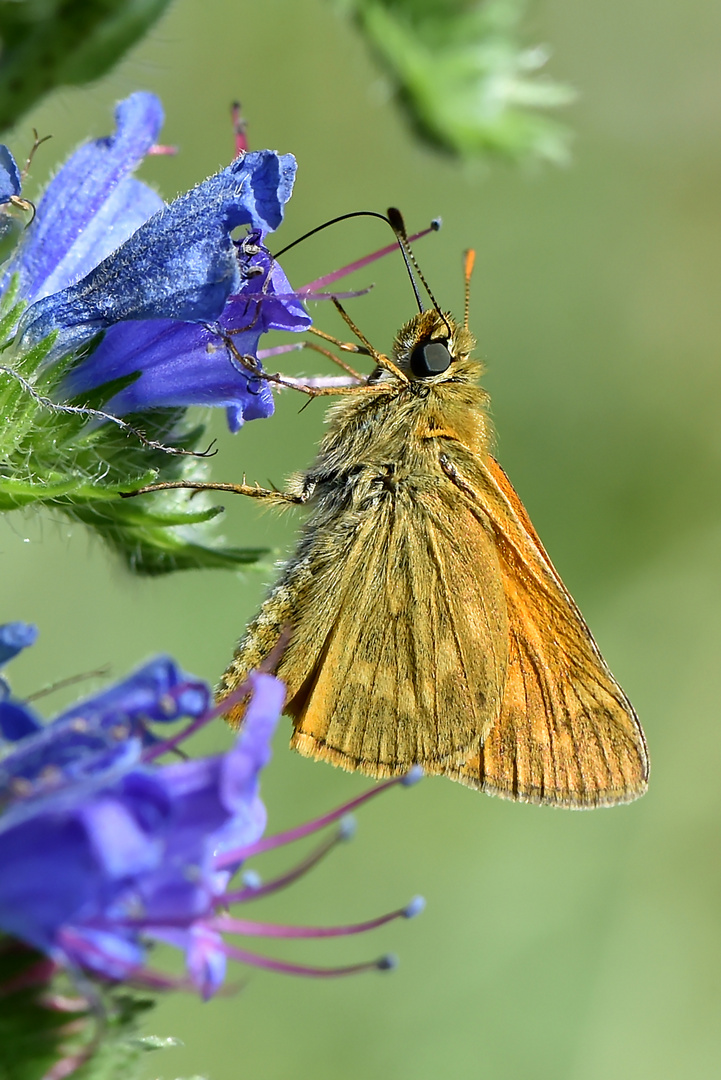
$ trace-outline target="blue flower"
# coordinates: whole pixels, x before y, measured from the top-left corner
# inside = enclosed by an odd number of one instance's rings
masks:
[[[31,303],[76,283],[103,260],[164,205],[160,195],[131,175],[156,141],[163,123],[162,105],[153,94],[136,92],[116,107],[117,132],[113,135],[86,143],[77,150],[51,180],[38,204],[36,214],[6,272],[6,283],[11,274],[19,273],[20,297]]]
[[[27,724],[1,724],[6,741],[0,767],[0,866],[0,930],[47,954],[58,965],[115,980],[157,987],[191,984],[207,999],[222,985],[228,957],[289,973],[329,975],[392,966],[387,957],[367,964],[325,970],[290,964],[254,954],[227,941],[228,935],[294,937],[316,937],[361,932],[398,917],[418,914],[420,901],[365,923],[342,927],[292,927],[234,918],[229,907],[280,889],[312,867],[348,831],[344,829],[296,868],[265,885],[251,879],[239,888],[231,880],[249,856],[309,834],[344,816],[348,806],[277,837],[264,837],[266,811],[259,793],[259,775],[270,759],[270,741],[286,696],[284,685],[271,675],[255,673],[241,692],[250,697],[241,735],[226,754],[157,766],[156,759],[221,711],[209,708],[209,687],[181,671],[171,659],[160,657],[101,694],[93,695],[45,725],[19,702],[0,702],[27,711]],[[179,981],[147,968],[148,945],[161,940],[185,952],[187,978]],[[148,733],[148,723],[190,718],[191,722],[180,734],[162,742]],[[398,781],[391,781],[354,800],[351,807]]]
[[[37,636],[37,629],[34,625],[21,622],[13,622],[0,625],[0,668],[25,648],[33,644]],[[22,707],[5,702],[10,693],[10,689],[4,677],[0,673],[0,733],[2,733],[6,722],[12,726],[15,723],[19,724],[18,731],[23,735],[26,731],[26,721]],[[7,716],[2,712],[7,708]]]
[[[152,94],[136,93],[116,108],[117,134],[84,145],[72,156],[50,184],[5,275],[19,274],[20,297],[30,303],[19,325],[18,346],[25,350],[55,333],[50,361],[72,352],[104,333],[100,346],[72,370],[61,392],[76,398],[104,384],[137,373],[138,378],[107,405],[116,414],[197,404],[225,406],[232,431],[245,420],[273,413],[272,393],[267,385],[234,361],[229,339],[240,354],[256,355],[260,336],[269,329],[304,330],[311,321],[282,272],[262,245],[262,238],[280,224],[297,168],[293,157],[266,150],[246,154],[166,207],[156,193],[130,175],[155,142],[162,123],[162,106]],[[233,241],[230,233],[242,224],[252,231],[245,240]]]
[[[31,624],[17,621],[0,625],[0,667],[3,666],[25,648],[33,645],[37,637],[37,628]]]
[[[12,153],[6,145],[0,143],[0,205],[10,203],[21,195],[21,175]]]
[[[245,240],[232,246],[232,261],[240,276],[240,284],[226,299],[221,313],[212,321],[197,323],[158,318],[118,323],[109,330],[92,354],[82,363],[70,371],[62,387],[68,397],[77,397],[107,382],[140,371],[140,377],[109,400],[104,408],[119,415],[141,411],[150,407],[201,404],[226,407],[229,429],[235,433],[244,421],[272,415],[273,397],[267,382],[238,369],[228,342],[242,355],[256,356],[261,335],[272,329],[304,331],[311,321],[280,267],[260,244],[260,230],[250,233]]]

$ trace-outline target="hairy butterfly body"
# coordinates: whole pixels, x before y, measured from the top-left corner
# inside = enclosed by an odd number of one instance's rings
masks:
[[[399,774],[416,765],[492,794],[525,801],[580,808],[629,802],[647,789],[648,761],[643,734],[632,707],[607,667],[581,615],[549,559],[515,491],[492,455],[487,393],[477,384],[482,367],[470,357],[474,341],[467,328],[436,308],[414,316],[399,332],[391,359],[370,351],[380,364],[366,382],[329,411],[329,427],[312,468],[293,479],[286,494],[243,488],[243,493],[306,505],[308,513],[297,548],[240,644],[218,690],[221,701],[271,654],[285,632],[289,636],[276,670],[287,686],[286,712],[294,723],[291,745],[301,753],[379,778]],[[237,727],[244,709],[231,707],[228,720]]]

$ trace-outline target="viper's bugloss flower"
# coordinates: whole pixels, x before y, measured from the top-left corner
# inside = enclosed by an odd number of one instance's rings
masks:
[[[105,409],[116,414],[136,413],[152,407],[202,404],[225,407],[230,430],[236,432],[244,421],[271,415],[274,400],[268,383],[238,368],[229,344],[239,353],[256,357],[261,336],[271,329],[305,331],[311,321],[280,268],[261,244],[261,230],[254,230],[242,242],[232,243],[231,269],[240,275],[240,284],[227,296],[216,319],[202,323],[159,318],[121,322],[111,328],[89,358],[70,371],[62,387],[69,396],[76,397],[109,381],[140,371],[139,378],[106,402]],[[211,296],[201,302],[208,313],[211,309]],[[146,226],[151,241],[155,218]]]
[[[210,708],[210,688],[180,670],[171,659],[160,656],[108,690],[86,699],[44,724],[26,704],[6,698],[0,702],[0,868],[0,930],[46,954],[58,967],[88,972],[102,978],[155,987],[192,986],[208,999],[223,983],[227,958],[294,974],[330,975],[392,966],[388,958],[340,968],[318,969],[265,958],[228,941],[228,936],[321,937],[361,932],[400,916],[411,917],[423,907],[420,901],[365,923],[339,927],[291,927],[236,918],[231,906],[277,891],[311,868],[345,831],[346,827],[293,870],[264,885],[252,880],[235,887],[232,880],[247,858],[314,832],[343,817],[350,808],[397,781],[389,781],[320,819],[274,837],[264,837],[266,811],[259,794],[259,775],[271,757],[270,740],[285,699],[285,686],[273,676],[255,672],[243,692],[250,697],[241,734],[227,754],[159,765],[156,760],[221,710]],[[185,952],[187,978],[178,981],[147,968],[148,946],[161,940]],[[192,722],[179,734],[163,741],[148,726],[184,718]],[[13,634],[0,627],[0,641]]]
[[[21,178],[20,171],[10,150],[6,145],[0,143],[0,205],[5,205],[21,195]]]
[[[54,339],[46,364],[81,347],[104,331],[100,347],[73,370],[62,390],[75,397],[114,380],[138,373],[137,381],[107,403],[114,414],[197,404],[225,406],[232,431],[245,419],[272,414],[273,402],[269,387],[234,362],[227,341],[232,338],[240,354],[256,355],[259,338],[267,329],[304,330],[311,322],[282,271],[262,247],[262,238],[279,226],[297,169],[294,157],[266,150],[246,154],[167,206],[154,191],[131,175],[156,141],[163,119],[161,103],[150,93],[135,93],[116,108],[116,135],[81,145],[51,181],[5,273],[5,283],[19,276],[19,298],[29,303],[20,324],[17,347],[25,352],[53,333]],[[13,193],[17,184],[11,155],[0,188]],[[230,235],[239,226],[248,226],[252,236],[237,242]]]

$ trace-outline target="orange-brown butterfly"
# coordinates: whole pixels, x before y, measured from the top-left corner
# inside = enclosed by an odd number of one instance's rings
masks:
[[[579,809],[631,801],[645,792],[649,768],[644,736],[631,704],[609,671],[579,611],[554,568],[508,478],[492,455],[487,393],[478,384],[482,364],[470,357],[475,342],[468,328],[468,263],[464,324],[439,309],[417,267],[434,306],[414,316],[399,330],[390,358],[376,351],[337,305],[377,368],[329,411],[329,426],[313,465],[280,493],[238,484],[236,491],[277,502],[303,504],[308,512],[296,550],[241,641],[218,690],[221,701],[270,656],[285,631],[290,636],[276,668],[287,687],[286,711],[295,725],[290,745],[300,753],[378,778],[404,773],[414,764],[494,795]],[[410,256],[400,214],[388,212],[403,247]],[[227,718],[236,727],[242,720],[243,706],[232,707]]]

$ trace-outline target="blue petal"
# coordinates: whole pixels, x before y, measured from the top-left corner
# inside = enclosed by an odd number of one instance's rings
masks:
[[[139,824],[130,809],[117,796],[97,797],[78,810],[78,817],[84,827],[94,855],[102,873],[113,879],[118,879],[154,870],[160,861],[162,850],[159,839],[148,836]]]
[[[59,926],[79,913],[96,887],[94,879],[95,867],[87,840],[82,831],[69,818],[43,814],[0,833],[0,929],[47,951]]]
[[[0,144],[0,204],[8,203],[13,196],[18,197],[21,192],[21,176],[13,155],[5,144]]]
[[[211,323],[220,317],[229,294],[238,292],[241,284],[239,262],[229,233],[243,223],[264,231],[275,228],[282,218],[283,206],[291,192],[296,162],[291,155],[280,156],[271,150],[249,153],[160,211],[80,282],[29,307],[20,325],[21,345],[28,348],[55,330],[60,331],[53,355],[70,351],[112,324],[129,320],[165,318]]]
[[[0,703],[0,733],[3,739],[12,742],[18,741],[41,730],[42,724],[30,709],[18,702],[3,700]]]
[[[168,722],[184,716],[200,717],[208,708],[211,700],[210,688],[204,683],[184,673],[170,657],[160,656],[148,662],[125,679],[103,691],[78,703],[57,718],[56,723],[66,722],[81,717],[87,726],[99,724],[105,727],[124,723],[134,725],[148,721]]]
[[[140,371],[140,377],[105,404],[108,411],[118,415],[159,407],[184,407],[192,405],[226,406],[230,431],[237,431],[244,421],[267,416],[273,413],[273,398],[268,383],[243,371],[231,355],[224,335],[231,335],[237,352],[256,356],[260,336],[271,328],[296,332],[306,330],[312,321],[293,291],[281,267],[264,250],[248,245],[255,254],[245,257],[245,241],[237,245],[243,291],[229,297],[216,326],[159,319],[117,324],[109,329],[96,349],[69,373],[60,392],[66,397],[77,397],[108,382]]]
[[[224,803],[234,814],[257,795],[259,774],[271,758],[271,740],[285,701],[286,687],[280,680],[271,675],[260,673],[252,673],[249,678],[253,689],[252,696],[244,717],[242,730],[234,748],[225,756],[224,761],[221,794]]]
[[[272,393],[267,383],[238,370],[234,364],[227,347],[214,331],[202,325],[168,319],[125,323],[112,327],[92,355],[71,372],[63,384],[62,392],[64,397],[77,397],[85,391],[136,371],[141,371],[140,377],[104,405],[105,410],[118,415],[143,411],[150,408],[198,405],[234,407],[245,421],[272,415],[274,407]],[[259,334],[253,333],[252,340],[241,343],[243,352],[255,353]]]
[[[154,94],[138,92],[118,104],[115,114],[117,130],[114,135],[86,143],[75,152],[52,180],[39,203],[35,220],[28,230],[8,272],[21,271],[21,296],[32,301],[78,281],[133,233],[146,218],[162,206],[162,200],[146,186],[130,179],[130,175],[156,141],[163,122],[163,111],[159,99]]]
[[[0,834],[16,827],[20,823],[38,815],[71,812],[102,790],[118,783],[127,773],[138,765],[143,747],[139,738],[122,739],[114,732],[88,731],[78,720],[57,726],[52,723],[22,740],[14,752],[5,756],[0,763],[0,796],[7,805],[0,818]],[[18,779],[26,782],[18,786]]]
[[[110,194],[93,219],[89,221],[75,243],[71,244],[60,262],[42,283],[42,286],[32,298],[34,300],[59,291],[77,282],[115,250],[144,223],[164,206],[163,198],[145,184],[132,177],[125,177]]]
[[[186,951],[186,963],[188,974],[204,1000],[209,1000],[222,984],[226,973],[226,958],[223,948],[223,942],[220,934],[201,925],[192,926],[187,934]]]
[[[61,928],[58,938],[58,944],[62,958],[67,958],[73,966],[86,967],[110,979],[120,981],[129,979],[141,966],[145,957],[144,950],[137,940],[137,933],[124,929],[108,931],[85,927],[70,926]]]
[[[34,644],[38,634],[37,627],[32,624],[18,621],[0,625],[0,665],[3,665],[25,648]]]
[[[213,833],[224,826],[231,815],[221,796],[221,778],[225,760],[224,756],[192,760],[165,766],[158,775],[158,780],[163,786],[173,807],[173,829],[166,839],[169,849],[190,861],[200,862],[206,857],[206,839]]]

